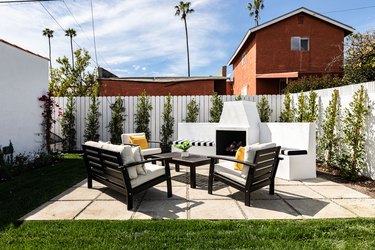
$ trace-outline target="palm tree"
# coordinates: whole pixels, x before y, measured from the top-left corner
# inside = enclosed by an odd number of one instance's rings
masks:
[[[53,36],[54,31],[48,28],[47,28],[43,30],[43,36],[44,36],[48,37],[49,47],[49,55],[50,67],[50,71],[52,71],[52,67],[51,52],[51,44],[50,39],[54,37]]]
[[[73,37],[75,37],[77,35],[75,30],[71,28],[70,28],[66,30],[65,31],[65,36],[69,36],[70,38],[71,51],[72,55],[72,65],[74,69],[74,57],[73,46],[72,41]]]
[[[259,10],[264,8],[264,1],[262,0],[254,0],[253,4],[249,2],[247,7],[250,12],[249,14],[250,16],[254,16],[255,24],[257,27],[259,24],[258,22],[260,18],[259,15]]]
[[[186,2],[180,1],[179,5],[176,5],[175,7],[176,13],[175,11],[175,16],[180,16],[181,14],[181,20],[183,20],[185,25],[186,42],[187,48],[187,52],[188,70],[188,77],[190,77],[190,67],[189,50],[188,35],[187,24],[186,17],[187,19],[187,15],[195,11],[192,9],[190,9],[190,2]]]

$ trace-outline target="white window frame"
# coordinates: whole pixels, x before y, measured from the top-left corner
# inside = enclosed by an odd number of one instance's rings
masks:
[[[294,36],[292,37],[291,38],[291,50],[294,51],[309,51],[310,49],[310,41],[309,37],[300,37]],[[307,40],[307,50],[302,50],[301,44],[302,42],[302,40]],[[292,47],[293,45],[293,41],[294,39],[298,40],[298,48],[296,48],[296,49]]]

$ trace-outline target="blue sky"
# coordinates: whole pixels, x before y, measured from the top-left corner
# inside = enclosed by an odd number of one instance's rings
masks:
[[[186,52],[184,28],[183,22],[179,18],[174,16],[174,6],[180,1],[176,0],[93,0],[98,58],[99,65],[113,72],[119,76],[187,76]],[[48,39],[42,36],[42,30],[47,27],[55,31],[52,41],[52,57],[53,63],[59,57],[70,55],[69,38],[65,37],[62,29],[73,28],[77,31],[74,47],[81,47],[87,49],[94,58],[91,19],[90,0],[67,0],[42,3],[59,24],[56,23],[40,3],[14,4],[0,4],[0,38],[42,55],[48,57]],[[249,0],[191,0],[192,7],[196,12],[188,16],[188,23],[190,40],[191,76],[216,75],[220,67],[226,64],[249,28],[253,27],[255,21],[249,15],[246,7]],[[375,0],[265,0],[265,7],[260,14],[260,23],[264,22],[301,7],[305,7],[353,27],[359,32],[375,29]],[[95,66],[94,59],[91,65]]]

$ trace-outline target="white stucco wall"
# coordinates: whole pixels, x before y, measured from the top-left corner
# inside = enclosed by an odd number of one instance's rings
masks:
[[[41,148],[42,138],[39,134],[42,130],[41,124],[42,120],[40,104],[38,97],[45,93],[48,86],[48,60],[1,41],[0,42],[0,145],[4,146],[8,146],[10,139],[12,142],[16,153],[27,153],[36,151]]]

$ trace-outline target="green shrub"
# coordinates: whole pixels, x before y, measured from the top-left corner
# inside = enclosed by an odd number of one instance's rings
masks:
[[[119,96],[118,96],[113,104],[110,105],[111,113],[111,120],[108,125],[107,128],[109,128],[109,132],[111,136],[110,141],[114,144],[120,144],[121,142],[121,135],[123,132],[123,124],[125,121],[125,108],[123,102]]]
[[[169,152],[171,151],[171,147],[172,141],[171,141],[174,130],[173,131],[174,119],[172,115],[172,110],[173,112],[171,101],[171,97],[169,94],[166,98],[166,101],[164,105],[164,109],[162,115],[163,120],[163,124],[161,128],[161,139],[162,145],[161,145],[163,152]]]
[[[150,139],[150,134],[151,134],[149,126],[150,120],[150,113],[152,110],[152,106],[150,98],[147,94],[145,89],[139,97],[138,96],[137,112],[135,116],[135,122],[136,126],[135,130],[137,133],[144,132],[146,136],[146,138]]]
[[[91,98],[91,102],[90,104],[88,113],[86,119],[85,117],[86,123],[86,127],[84,133],[84,137],[85,141],[99,141],[99,136],[100,138],[99,131],[100,126],[99,119],[100,115],[101,117],[101,113],[99,111],[99,105],[100,103],[96,96],[92,96]]]
[[[200,108],[199,107],[198,103],[194,100],[196,99],[192,99],[188,104],[187,107],[187,111],[186,120],[184,121],[188,122],[193,123],[197,122]]]
[[[375,31],[371,31],[363,34],[359,33],[352,34],[347,37],[348,43],[346,47],[346,53],[344,69],[345,74],[344,81],[349,84],[354,83],[359,83],[371,81],[375,81]]]
[[[257,107],[259,114],[261,122],[269,122],[269,121],[272,111],[270,108],[267,98],[264,96],[262,96],[261,99],[257,105]]]
[[[317,120],[318,116],[318,112],[317,93],[314,91],[310,91],[308,99],[308,107],[305,121],[308,122],[314,122]]]
[[[294,122],[295,110],[293,103],[293,99],[288,91],[285,95],[285,98],[283,104],[283,109],[280,115],[280,122]]]
[[[305,122],[307,118],[307,111],[308,113],[307,107],[307,103],[308,101],[303,92],[301,92],[298,96],[298,104],[295,119],[296,122]]]
[[[43,110],[42,114],[43,120],[41,124],[43,129],[42,131],[43,139],[43,143],[42,145],[48,153],[52,153],[51,145],[53,142],[51,136],[51,130],[53,125],[56,121],[52,116],[55,107],[58,107],[60,112],[62,110],[61,109],[57,103],[53,100],[52,96],[49,92],[45,95],[43,95],[37,99],[43,103],[40,106]]]
[[[218,96],[217,92],[214,92],[211,99],[212,105],[211,109],[210,110],[210,114],[211,120],[210,118],[209,122],[216,123],[220,121],[220,117],[223,109],[223,101],[221,97],[219,96]]]
[[[340,141],[340,137],[338,128],[338,124],[340,121],[341,106],[339,100],[339,91],[335,89],[332,94],[331,101],[330,99],[329,104],[326,109],[324,115],[322,127],[322,133],[319,139],[318,144],[317,155],[319,159],[323,161],[323,163],[329,166],[335,166],[337,165]]]
[[[367,136],[365,128],[365,122],[367,117],[370,113],[370,108],[368,105],[368,96],[363,86],[361,86],[359,90],[354,93],[353,100],[345,110],[345,113],[343,121],[343,140],[342,155],[339,162],[340,170],[345,177],[351,180],[354,180],[358,178],[360,171],[366,167],[366,162],[365,155],[366,157],[365,144]]]
[[[242,96],[241,95],[237,95],[239,96],[236,96],[235,101],[241,101],[242,100]]]
[[[286,88],[284,89],[284,93],[289,93],[287,92],[293,93],[304,92],[314,90],[329,88],[337,87],[341,86],[346,85],[341,77],[328,75],[318,76],[313,75],[311,76],[304,76],[297,80],[291,80],[288,84]]]
[[[63,140],[63,146],[64,150],[70,152],[74,150],[76,146],[76,137],[75,120],[76,112],[75,101],[72,95],[69,95],[67,99],[67,104],[62,116],[61,124]]]

